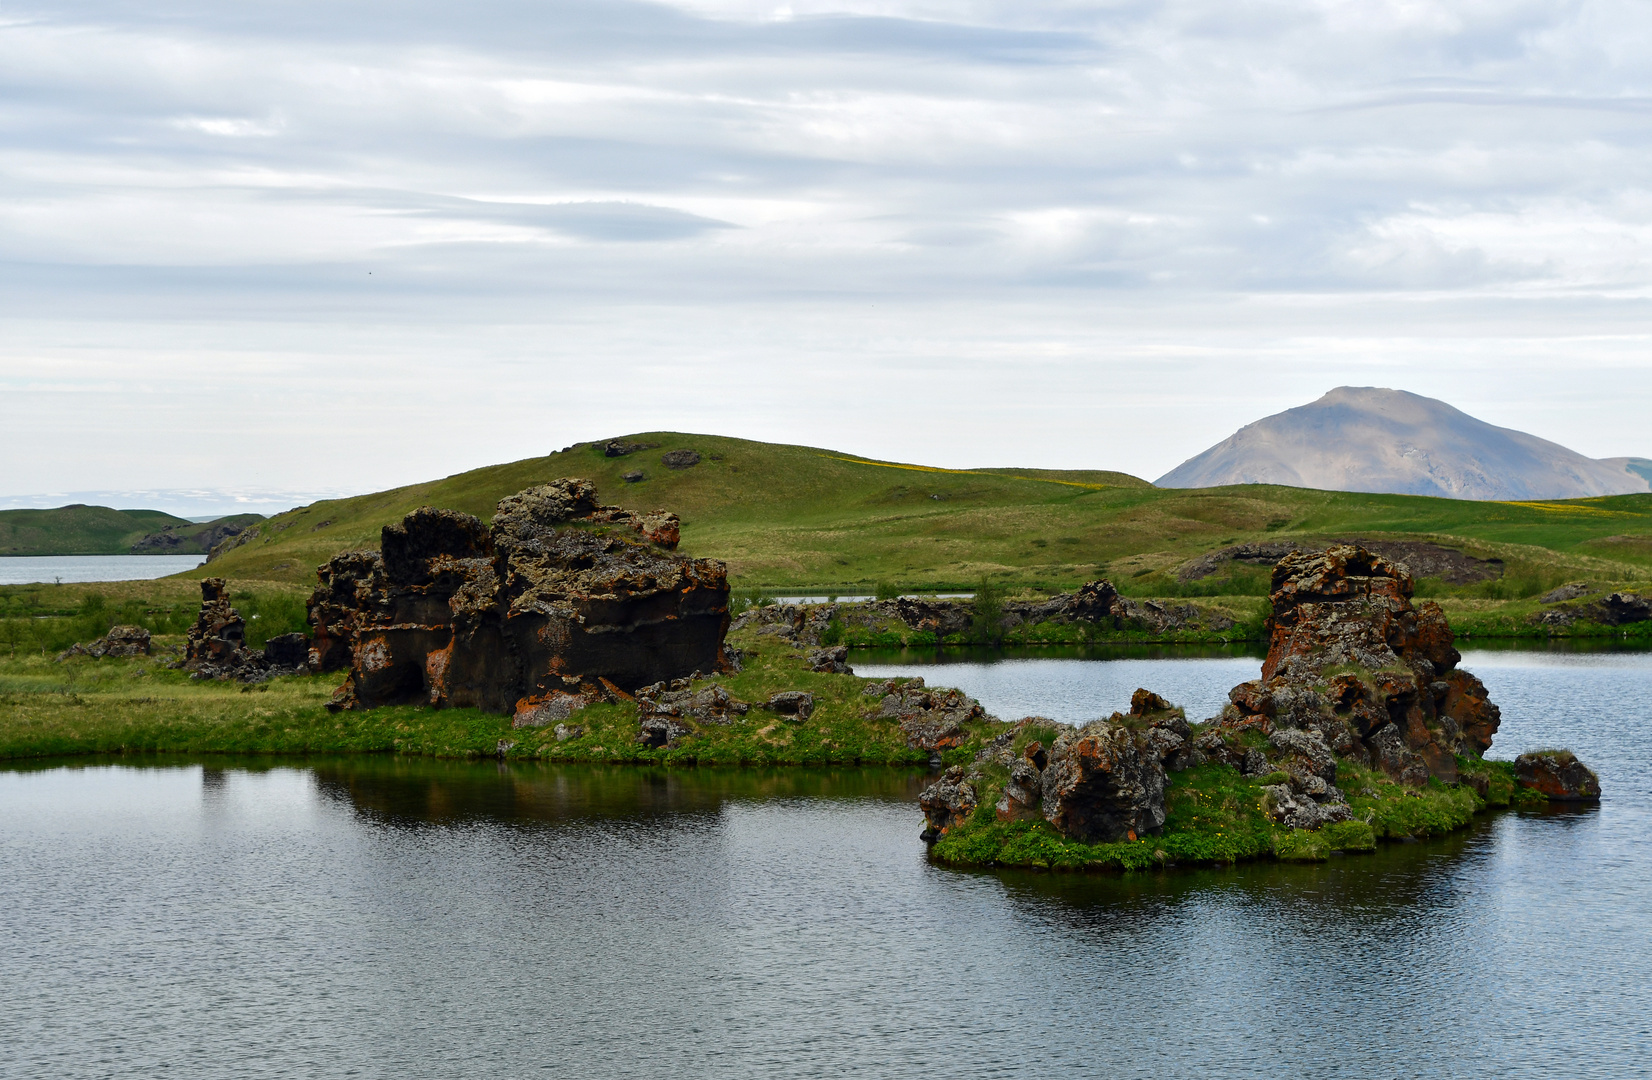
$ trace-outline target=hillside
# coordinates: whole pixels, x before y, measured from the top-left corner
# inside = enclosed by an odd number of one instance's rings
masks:
[[[237,515],[200,523],[155,510],[123,510],[78,504],[52,509],[24,509],[0,511],[0,556],[156,554],[205,554],[218,542],[264,519],[260,514]]]
[[[193,526],[188,520],[155,510],[122,510],[77,504],[53,509],[24,509],[0,511],[0,555],[57,555],[126,554],[143,536],[168,528],[179,529]]]
[[[1585,576],[1606,580],[1644,578],[1652,564],[1652,494],[1570,502],[1493,503],[1251,485],[1207,490],[1165,490],[1124,474],[1017,470],[949,470],[869,460],[833,451],[704,435],[646,432],[619,441],[658,444],[620,457],[606,457],[602,444],[583,444],[549,455],[356,498],[321,502],[271,518],[242,544],[190,574],[313,583],[315,566],[343,549],[377,546],[381,527],[420,505],[450,507],[488,518],[499,497],[561,475],[595,480],[604,500],[633,509],[669,508],[683,516],[683,550],[727,560],[738,585],[851,592],[885,581],[907,588],[969,588],[986,576],[1007,586],[1055,590],[1106,574],[1134,595],[1256,594],[1264,587],[1266,569],[1232,561],[1191,581],[1186,565],[1197,556],[1238,543],[1338,537],[1434,538],[1482,559],[1502,559],[1508,586],[1522,591]],[[687,448],[702,455],[692,468],[670,469],[661,456]]]
[[[1343,491],[1424,495],[1479,500],[1565,499],[1649,491],[1648,478],[1638,459],[1595,460],[1526,433],[1490,425],[1437,400],[1401,391],[1364,387],[1338,387],[1312,403],[1258,420],[1158,479],[1158,487],[1197,488],[1260,483]]]

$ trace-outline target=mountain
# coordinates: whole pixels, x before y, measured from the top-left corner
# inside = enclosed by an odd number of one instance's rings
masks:
[[[1596,460],[1526,433],[1488,424],[1438,400],[1398,390],[1367,387],[1338,387],[1312,403],[1258,420],[1155,481],[1160,488],[1202,488],[1241,484],[1270,484],[1338,491],[1423,495],[1472,500],[1544,500],[1646,492],[1652,489],[1652,463],[1636,458]]]
[[[215,542],[263,519],[261,515],[246,514],[199,524],[158,510],[118,510],[107,507],[74,504],[57,508],[0,510],[0,556],[143,554],[205,554]]]

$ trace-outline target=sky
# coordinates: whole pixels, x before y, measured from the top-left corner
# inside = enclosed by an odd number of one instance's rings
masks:
[[[0,507],[95,501],[193,514],[288,505],[405,484],[639,430],[712,432],[937,465],[1120,469],[1152,479],[1252,421],[1348,384],[1405,388],[1595,456],[1652,454],[1652,6],[1637,2],[1353,0],[1102,2],[859,0],[632,2],[353,0],[7,2],[0,5]]]

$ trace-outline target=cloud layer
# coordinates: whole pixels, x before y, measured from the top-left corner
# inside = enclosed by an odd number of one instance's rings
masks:
[[[1652,247],[1652,11],[1631,2],[754,3],[206,3],[14,5],[0,23],[0,486],[9,491],[230,486],[315,490],[401,483],[618,432],[670,426],[818,443],[939,463],[1107,466],[1155,476],[1250,420],[1349,382],[1403,387],[1596,455],[1644,453]]]

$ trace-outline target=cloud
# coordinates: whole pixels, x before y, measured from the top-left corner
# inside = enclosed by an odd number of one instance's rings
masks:
[[[1078,412],[1023,429],[1008,421],[970,444],[994,460],[1133,468],[1154,476],[1258,414],[1427,358],[1424,392],[1481,386],[1484,341],[1558,366],[1626,411],[1652,403],[1622,375],[1647,331],[1641,306],[1652,274],[1651,12],[1622,0],[1407,2],[1320,0],[1011,3],[896,0],[589,2],[155,4],[70,0],[12,11],[0,31],[0,425],[12,491],[98,488],[99,459],[67,444],[123,427],[158,445],[168,487],[248,485],[252,466],[168,440],[161,420],[249,407],[267,432],[347,428],[407,467],[351,457],[349,486],[417,479],[441,457],[407,450],[399,424],[433,380],[463,364],[494,379],[448,403],[450,421],[484,439],[476,465],[521,449],[488,415],[553,386],[579,386],[593,433],[652,424],[759,429],[787,397],[819,403],[822,371],[862,381],[822,422],[911,457],[951,453],[941,418],[922,420],[902,444],[903,395],[933,393],[966,412],[1033,394],[1061,403],[1183,399],[1188,431],[1114,408],[1107,440]],[[369,421],[341,397],[274,384],[263,363],[297,379],[374,371],[387,410]],[[1604,453],[1651,453],[1582,407],[1555,420]],[[257,467],[266,487],[309,490],[315,469],[347,467],[295,452]],[[1534,359],[1505,392],[1562,409]],[[637,375],[666,351],[684,382]],[[1020,452],[1021,431],[1038,430],[1036,461]],[[722,404],[683,395],[711,384]],[[1207,377],[1212,354],[1232,377]]]

